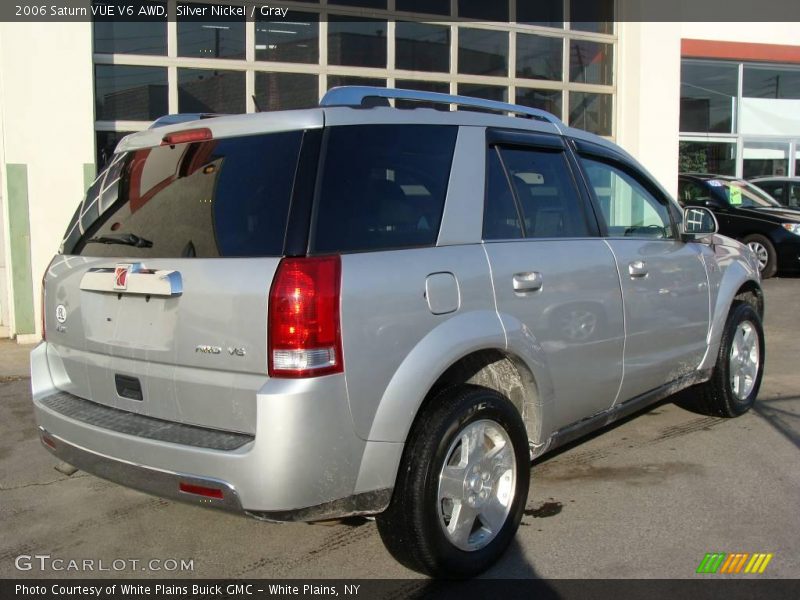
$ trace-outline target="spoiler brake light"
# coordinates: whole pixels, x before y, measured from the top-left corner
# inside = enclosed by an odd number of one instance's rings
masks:
[[[170,146],[178,144],[205,141],[211,140],[213,137],[211,130],[208,128],[195,128],[186,130],[178,131],[167,134],[163,137],[161,145],[168,145]]]

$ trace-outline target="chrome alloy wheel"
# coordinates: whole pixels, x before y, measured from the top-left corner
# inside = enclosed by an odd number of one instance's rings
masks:
[[[744,400],[749,396],[755,384],[760,366],[760,354],[759,339],[754,325],[749,321],[742,321],[737,327],[732,341],[729,359],[729,373],[731,390],[737,399]]]
[[[759,270],[763,271],[767,264],[769,259],[769,255],[766,247],[762,244],[756,241],[752,241],[747,244],[749,249],[753,252],[757,259],[759,266]]]
[[[473,551],[482,548],[491,542],[506,522],[514,498],[517,479],[515,452],[509,436],[503,427],[491,420],[480,420],[469,424],[461,430],[449,448],[439,478],[437,501],[439,522],[449,541],[458,548],[465,551]]]

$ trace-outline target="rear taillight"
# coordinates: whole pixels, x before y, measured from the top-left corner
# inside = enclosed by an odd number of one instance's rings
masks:
[[[270,377],[303,378],[342,372],[343,366],[339,312],[340,306],[340,291],[341,265],[339,256],[306,258],[284,258],[278,267],[269,296],[268,323],[268,369]]]

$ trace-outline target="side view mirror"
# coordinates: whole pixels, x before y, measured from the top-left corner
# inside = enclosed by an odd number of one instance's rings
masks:
[[[684,216],[682,230],[682,239],[685,241],[697,241],[714,234],[718,231],[718,224],[713,212],[707,208],[701,207],[689,207],[684,209]]]

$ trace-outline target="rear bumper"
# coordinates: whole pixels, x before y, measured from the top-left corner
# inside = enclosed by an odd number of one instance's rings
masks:
[[[402,451],[402,444],[363,441],[356,436],[349,410],[344,376],[336,375],[307,380],[268,380],[257,393],[257,420],[254,440],[232,450],[222,450],[142,437],[100,426],[53,410],[46,400],[61,392],[54,384],[48,367],[47,344],[43,343],[32,352],[31,363],[34,410],[38,426],[55,444],[44,446],[62,460],[80,469],[126,486],[167,498],[278,520],[310,520],[379,512],[387,506],[393,485],[395,463]],[[181,482],[221,491],[221,498],[211,498],[181,491]]]
[[[40,426],[40,433],[44,447],[61,460],[81,470],[129,487],[158,496],[241,513],[243,509],[235,488],[226,482],[192,475],[155,469],[103,455],[70,443]],[[202,496],[181,491],[181,483],[192,485],[219,491],[221,497]]]

